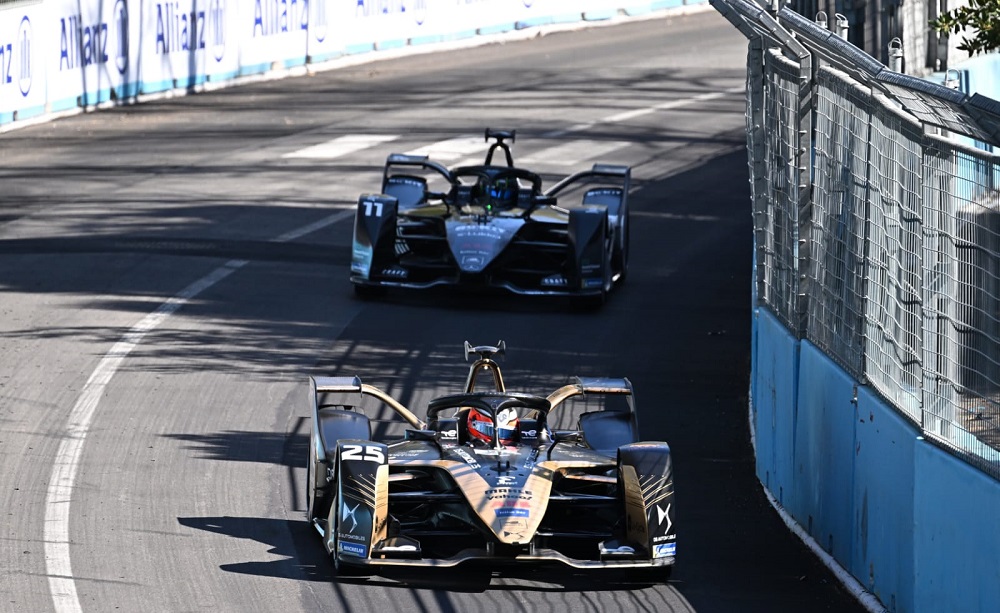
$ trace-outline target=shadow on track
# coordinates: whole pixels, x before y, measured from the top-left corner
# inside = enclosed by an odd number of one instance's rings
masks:
[[[493,567],[481,564],[467,564],[457,568],[422,569],[412,568],[386,568],[373,577],[336,578],[332,563],[322,547],[319,536],[306,521],[281,520],[269,518],[223,516],[219,517],[179,517],[178,523],[186,527],[240,539],[250,539],[268,546],[267,556],[285,556],[282,560],[242,561],[221,565],[220,570],[233,573],[331,583],[377,585],[389,588],[416,589],[462,593],[483,593],[488,591],[549,592],[564,592],[568,593],[614,591],[651,587],[656,584],[640,576],[604,571],[586,572],[558,565],[544,565]]]

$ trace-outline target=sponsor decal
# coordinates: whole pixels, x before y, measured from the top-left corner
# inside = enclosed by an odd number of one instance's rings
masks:
[[[0,87],[17,82],[21,94],[26,97],[30,91],[32,83],[32,53],[33,35],[31,23],[28,17],[24,16],[21,21],[14,42],[6,42],[0,39]]]
[[[658,520],[657,521],[658,525],[662,526],[665,520],[667,523],[666,530],[669,532],[672,526],[672,522],[669,518],[669,512],[671,504],[672,503],[668,503],[665,509],[659,505],[656,505],[657,515]]]
[[[85,24],[80,14],[60,18],[60,44],[59,67],[60,71],[76,69],[97,64],[104,64],[108,62],[109,24],[105,22]]]
[[[311,12],[309,18],[310,30],[313,34],[316,41],[321,43],[325,41],[327,35],[328,19],[326,12],[326,8],[327,0],[315,0],[308,3],[308,8]]]
[[[481,467],[477,460],[473,457],[466,451],[463,449],[458,448],[454,450],[455,454],[462,458],[472,469],[478,469]]]
[[[497,239],[502,238],[505,234],[504,230],[496,226],[480,224],[474,225],[458,225],[454,227],[454,232],[457,237],[468,238],[476,238]],[[488,248],[488,243],[482,246]]]
[[[672,534],[668,535],[664,535],[653,537],[653,543],[661,543],[665,541],[671,541],[676,539],[676,535]]]
[[[120,74],[125,74],[129,64],[129,19],[127,7],[125,0],[117,0],[113,12],[114,22],[113,27],[116,28],[117,36],[117,45],[114,51],[116,68]]]
[[[225,0],[210,0],[208,10],[208,32],[205,37],[211,47],[212,52],[212,56],[217,62],[221,62],[225,55],[226,46],[225,7]]]
[[[308,30],[309,13],[306,0],[254,0],[254,11],[253,37],[264,37],[284,34],[298,30]]]
[[[485,495],[488,500],[530,500],[534,497],[530,490],[524,490],[520,488],[513,488],[500,487],[486,490]]]
[[[493,505],[493,508],[530,508],[530,504],[524,501],[512,500],[508,501],[504,501]]]
[[[356,519],[355,514],[360,504],[360,503],[355,504],[353,508],[348,505],[346,501],[342,504],[341,519],[341,524],[346,526],[346,521],[350,520],[353,524],[346,530],[352,534],[357,527],[358,523]]]
[[[515,508],[502,507],[495,510],[496,516],[499,517],[529,517],[530,513],[529,509]]]
[[[676,543],[672,542],[671,543],[667,543],[655,545],[653,549],[653,558],[659,558],[671,556],[676,556]]]
[[[18,80],[19,90],[23,96],[27,96],[30,91],[32,82],[32,64],[31,60],[32,56],[31,52],[32,42],[32,29],[30,21],[26,15],[21,19],[17,36],[17,41],[20,60]],[[10,46],[8,46],[8,64],[7,68],[8,78],[10,73]]]
[[[152,8],[156,23],[155,44],[155,52],[159,55],[197,51],[210,50],[212,56],[217,62],[222,60],[225,54],[225,0],[209,0],[207,7],[196,5],[195,9],[189,11],[182,7],[180,1],[157,2]],[[119,72],[124,73],[128,63],[128,50],[129,44],[127,8],[123,0],[118,0],[115,9],[115,23],[113,27],[117,29],[117,49],[112,50],[116,56],[116,64]],[[77,35],[81,40],[82,49],[86,52],[86,30]],[[106,52],[102,61],[108,60]]]
[[[516,537],[518,541],[523,542],[527,540],[528,530],[527,524],[523,519],[517,518],[508,518],[503,520],[502,526],[503,530],[502,534],[504,538]]]
[[[411,15],[418,26],[422,25],[426,18],[427,8],[427,0],[356,0],[355,17],[376,17],[384,15]]]
[[[481,268],[485,265],[486,261],[485,257],[477,255],[463,255],[461,261],[461,265],[463,269],[472,269]]]
[[[367,546],[362,544],[338,542],[338,550],[339,552],[362,558],[367,557]]]
[[[489,457],[496,457],[503,458],[518,455],[516,451],[512,451],[507,449],[484,449],[474,448],[473,450],[476,455],[481,455]]]

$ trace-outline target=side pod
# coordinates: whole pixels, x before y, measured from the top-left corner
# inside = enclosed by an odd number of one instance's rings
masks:
[[[671,563],[676,554],[676,537],[674,488],[670,450],[665,442],[641,442],[621,446],[618,451],[619,483],[624,499],[628,541],[644,548],[652,559]]]
[[[393,262],[394,252],[398,203],[395,197],[382,194],[365,194],[359,197],[356,211],[352,251],[351,277],[361,280],[370,280],[373,272]]]

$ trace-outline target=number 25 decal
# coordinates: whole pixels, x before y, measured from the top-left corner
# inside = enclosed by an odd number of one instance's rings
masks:
[[[373,201],[367,200],[363,202],[365,209],[365,216],[372,216],[381,217],[383,210],[383,203],[378,201]]]
[[[341,447],[341,459],[346,460],[358,460],[374,462],[381,464],[385,463],[385,456],[381,447],[377,446],[350,444],[346,444]]]

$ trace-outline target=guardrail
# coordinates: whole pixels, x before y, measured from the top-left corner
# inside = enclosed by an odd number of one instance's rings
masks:
[[[815,343],[860,382],[871,386],[927,433],[995,477],[1000,477],[1000,283],[1000,158],[991,149],[1000,145],[1000,102],[978,95],[970,95],[890,70],[832,32],[785,8],[773,16],[765,9],[743,0],[711,0],[712,5],[751,40],[748,61],[748,134],[756,238],[757,298],[799,337]]]
[[[748,40],[747,134],[755,237],[755,337],[751,394],[758,476],[791,526],[819,552],[827,554],[892,611],[974,610],[1000,597],[993,575],[1000,534],[991,512],[1000,501],[1000,155],[1000,103],[892,71],[833,32],[785,8],[773,10],[742,0],[709,0]]]

